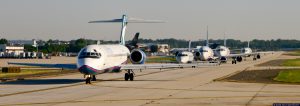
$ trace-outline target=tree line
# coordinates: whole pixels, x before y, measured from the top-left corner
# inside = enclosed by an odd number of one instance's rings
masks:
[[[78,52],[84,47],[88,45],[95,44],[97,43],[97,40],[85,39],[81,38],[76,40],[72,40],[67,44],[60,44],[54,43],[54,40],[42,41],[41,40],[37,43],[39,43],[38,50],[45,53],[49,53],[70,52],[76,53]],[[250,48],[264,50],[280,50],[290,48],[294,49],[299,48],[300,48],[300,41],[298,40],[286,40],[282,39],[272,40],[261,40],[255,39],[250,41]],[[171,39],[155,39],[157,40],[149,39],[139,39],[138,43],[147,44],[167,44],[172,48],[187,48],[188,46],[188,41],[187,40],[170,38]],[[232,39],[227,39],[226,43],[228,48],[234,49],[238,49],[242,48],[247,47],[248,43],[248,41],[244,41]],[[199,40],[197,41],[192,41],[192,47],[201,46],[205,45],[206,41],[204,40]],[[30,52],[35,51],[38,49],[36,47],[26,44],[28,45],[24,45],[24,47],[25,51],[29,51]],[[212,43],[217,44],[223,45],[224,40],[220,39],[216,40],[210,39],[209,41],[211,45]],[[101,44],[117,44],[120,42],[118,41],[108,41],[100,40]],[[0,44],[5,44],[9,43],[6,39],[2,38],[1,40],[0,38]],[[131,41],[126,41],[129,42]]]

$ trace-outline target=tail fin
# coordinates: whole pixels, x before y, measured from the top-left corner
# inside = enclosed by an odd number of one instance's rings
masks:
[[[125,45],[125,37],[126,27],[128,23],[163,23],[163,21],[155,20],[151,20],[135,19],[131,19],[133,18],[128,19],[127,15],[123,15],[121,19],[105,20],[95,21],[91,21],[88,23],[102,23],[121,22],[122,24],[122,26],[120,38],[120,45]]]
[[[189,44],[188,51],[191,52],[191,42],[193,41],[189,40]]]
[[[141,33],[137,32],[131,42],[132,45],[136,47],[137,47],[137,46],[139,35]]]
[[[250,48],[250,41],[248,41],[248,48]]]
[[[137,44],[138,42],[139,34],[141,33],[137,32],[132,40],[132,44]]]
[[[226,39],[227,41],[226,37],[226,33],[224,33],[224,44],[225,48],[227,46],[226,43]]]
[[[209,46],[209,42],[208,33],[208,25],[207,27],[207,31],[206,42],[206,46]]]

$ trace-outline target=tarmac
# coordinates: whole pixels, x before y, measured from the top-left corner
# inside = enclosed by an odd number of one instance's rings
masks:
[[[89,86],[85,84],[83,77],[80,73],[70,74],[62,76],[54,76],[36,79],[26,79],[22,81],[16,81],[0,83],[0,106],[20,105],[25,106],[88,106],[97,106],[101,105],[110,106],[128,106],[154,106],[158,105],[169,106],[184,106],[188,105],[193,106],[245,106],[269,106],[275,103],[300,103],[300,85],[278,84],[250,83],[228,82],[213,81],[215,80],[242,71],[246,69],[255,67],[254,65],[262,63],[271,60],[279,58],[282,53],[274,53],[276,54],[262,55],[261,59],[254,61],[250,58],[243,62],[232,65],[231,62],[214,67],[194,68],[159,70],[151,70],[135,71],[136,76],[134,81],[123,81],[124,72],[118,73],[111,73],[101,74],[97,76],[98,80]]]

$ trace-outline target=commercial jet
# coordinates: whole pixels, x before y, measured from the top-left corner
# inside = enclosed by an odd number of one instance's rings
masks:
[[[248,43],[248,47],[244,48],[241,49],[241,53],[236,54],[232,54],[231,55],[230,50],[226,45],[226,39],[224,36],[224,46],[220,46],[216,48],[215,53],[218,58],[221,61],[219,62],[226,63],[228,59],[228,58],[232,58],[232,64],[237,64],[235,63],[240,62],[243,60],[243,56],[244,58],[248,57],[253,56],[253,60],[260,59],[260,52],[252,52],[252,50],[249,46],[249,41]]]
[[[201,46],[197,48],[176,48],[172,49],[173,53],[175,53],[175,56],[177,56],[177,52],[178,53],[186,51],[185,52],[188,50],[192,50],[187,52],[192,52],[194,56],[194,60],[197,61],[210,61],[215,60],[213,49],[212,50],[209,46],[208,31],[208,26],[207,29],[207,33],[206,44],[205,46]]]
[[[96,80],[96,75],[98,74],[116,71],[126,70],[128,72],[124,74],[124,78],[127,82],[129,80],[134,81],[134,74],[133,70],[152,69],[176,68],[190,67],[194,68],[197,67],[218,65],[214,63],[190,64],[144,64],[146,59],[145,53],[141,50],[135,48],[131,50],[125,45],[125,34],[126,28],[128,23],[160,23],[163,21],[148,20],[134,19],[130,19],[124,14],[121,19],[105,20],[95,21],[91,21],[88,23],[118,23],[118,22],[122,23],[120,39],[120,44],[100,45],[89,45],[81,49],[79,53],[78,52],[77,62],[76,66],[72,65],[64,64],[45,64],[23,63],[18,63],[10,62],[7,64],[27,65],[36,66],[55,67],[74,68],[76,67],[79,71],[79,72],[83,74],[86,79],[86,84],[90,84],[91,82]],[[125,64],[130,60],[132,64]]]
[[[176,52],[175,55],[176,61],[179,63],[192,63],[194,60],[194,55],[191,48],[191,39],[189,42],[189,46],[187,50],[184,49],[184,48],[179,51],[180,50],[176,51],[174,52]]]

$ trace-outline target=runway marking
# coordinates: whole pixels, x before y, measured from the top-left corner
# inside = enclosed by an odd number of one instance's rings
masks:
[[[253,102],[254,98],[256,98],[261,91],[268,85],[266,84],[262,86],[255,94],[246,104],[246,106],[249,106],[251,102],[252,100]]]
[[[8,104],[1,104],[0,106],[5,106],[22,105],[39,105],[54,104],[71,103],[77,103],[94,102],[117,102],[132,101],[152,101],[154,102],[158,100],[180,100],[197,99],[211,99],[215,98],[219,99],[223,98],[227,99],[240,98],[250,98],[254,96],[200,96],[198,97],[174,97],[162,98],[158,98],[140,99],[110,99],[92,100],[74,100],[64,101],[46,102],[40,102],[26,103]],[[299,96],[295,95],[291,96],[258,96],[256,97],[271,98],[283,98],[298,97],[299,99]],[[150,102],[146,102],[148,103]]]

